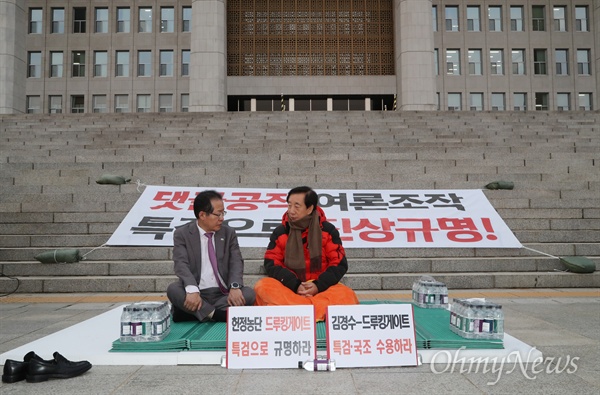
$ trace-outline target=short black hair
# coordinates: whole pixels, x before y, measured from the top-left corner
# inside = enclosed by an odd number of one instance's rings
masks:
[[[201,212],[212,213],[214,209],[212,205],[211,200],[216,199],[222,200],[223,199],[221,194],[214,190],[206,190],[201,192],[195,197],[193,206],[194,214],[197,219],[199,218],[199,213]]]
[[[315,209],[318,205],[318,196],[316,192],[311,188],[307,186],[300,186],[294,188],[289,191],[286,200],[287,203],[291,195],[295,194],[304,193],[305,197],[304,202],[307,209],[314,205]]]

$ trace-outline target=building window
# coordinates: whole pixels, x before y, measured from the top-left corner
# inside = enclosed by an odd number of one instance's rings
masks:
[[[120,77],[129,77],[129,67],[130,63],[129,56],[129,51],[116,51],[116,63],[115,76]]]
[[[59,78],[63,77],[63,63],[64,61],[63,56],[63,52],[50,52],[50,78]]]
[[[85,104],[83,95],[72,95],[71,98],[71,113],[84,113],[84,104]]]
[[[489,32],[498,32],[502,31],[502,10],[500,6],[488,6],[488,16]]]
[[[181,75],[184,76],[189,76],[190,56],[190,50],[182,50],[181,69]]]
[[[94,51],[94,77],[107,77],[108,73],[108,56],[106,51]]]
[[[160,50],[160,63],[159,76],[173,76],[173,51],[169,50]]]
[[[95,32],[98,33],[108,33],[108,8],[96,8],[95,11]]]
[[[480,7],[478,6],[468,6],[467,9],[467,31],[481,31],[480,20]]]
[[[115,112],[118,113],[122,113],[129,112],[128,95],[124,94],[117,94],[119,95],[115,95]]]
[[[92,98],[93,112],[96,113],[106,113],[107,111],[107,96],[105,95],[93,95]]]
[[[547,66],[546,62],[547,56],[547,50],[545,49],[534,49],[534,74],[539,75],[546,75],[547,73]]]
[[[433,31],[435,32],[439,31],[438,30],[437,6],[433,6],[432,9],[432,21]]]
[[[54,114],[62,113],[62,96],[58,95],[52,95],[50,96],[49,97],[49,113]]]
[[[448,110],[461,110],[462,106],[461,105],[461,93],[448,93]]]
[[[555,52],[556,71],[556,75],[567,75],[569,74],[568,65],[568,50],[566,49],[557,49]]]
[[[517,111],[526,111],[527,109],[527,94],[525,93],[514,93],[513,96],[513,109]]]
[[[151,70],[152,66],[151,57],[151,51],[138,51],[138,76],[151,76]]]
[[[175,31],[175,27],[174,26],[175,22],[174,20],[175,16],[174,7],[161,7],[161,22],[160,31],[163,33],[171,33]]]
[[[37,113],[41,113],[41,97],[39,96],[28,96],[26,97],[27,113],[32,114]]]
[[[493,75],[504,75],[503,62],[503,49],[490,49],[490,66],[491,68],[490,73]]]
[[[85,77],[85,51],[72,51],[72,77]]]
[[[189,94],[181,94],[181,112],[189,112]]]
[[[479,49],[468,49],[469,75],[482,75],[481,51],[480,49]]]
[[[42,57],[41,52],[28,52],[28,61],[27,78],[40,78],[42,73],[41,72]]]
[[[549,94],[546,92],[536,92],[535,95],[535,105],[536,111],[547,111],[548,109],[548,102]]]
[[[172,95],[170,94],[160,94],[159,97],[159,112],[172,112],[173,110],[172,99]]]
[[[150,112],[151,108],[151,96],[148,94],[140,94],[138,95],[137,96],[137,112]]]
[[[590,63],[590,51],[588,50],[577,50],[577,56],[578,74],[581,75],[589,75],[591,74]]]
[[[84,7],[76,7],[74,8],[73,9],[73,33],[85,33],[86,31],[86,8]]]
[[[41,34],[43,31],[43,10],[38,8],[31,8],[29,11],[29,34]]]
[[[554,31],[563,32],[567,31],[566,18],[566,7],[562,6],[555,6],[554,5],[553,10]]]
[[[545,6],[532,6],[532,30],[535,31],[544,31],[546,30],[545,25]]]
[[[182,32],[191,32],[192,9],[191,7],[190,7],[182,7]]]
[[[592,99],[592,94],[590,93],[579,93],[578,96],[578,109],[580,110],[587,111],[591,111],[593,110]]]
[[[434,51],[434,71],[435,75],[439,75],[439,52],[437,48],[435,48]]]
[[[491,107],[492,111],[504,111],[505,109],[505,94],[503,93],[492,93],[491,98]]]
[[[470,96],[470,107],[469,107],[471,111],[482,111],[483,109],[483,93],[471,93]]]
[[[52,8],[52,20],[51,33],[56,34],[64,34],[65,13],[63,8]]]
[[[525,64],[525,49],[514,49],[511,51],[512,69],[512,74],[517,75],[525,75],[526,71]]]
[[[523,7],[521,6],[511,6],[510,9],[510,15],[511,31],[524,31],[523,16]]]
[[[227,76],[303,76],[394,75],[394,5],[398,2],[366,0],[311,2],[277,2],[285,8],[258,9],[254,1],[229,0],[227,4],[228,14],[241,16],[228,19],[226,36],[227,46]],[[310,10],[306,8],[295,8],[290,4],[306,4],[313,3]],[[430,22],[430,15],[424,14],[425,21]],[[431,12],[429,4],[425,12]],[[202,37],[202,31],[194,34]]]
[[[143,33],[148,33],[152,32],[152,8],[142,7],[143,8],[139,8],[139,27],[138,32]]]
[[[560,111],[568,111],[571,109],[570,106],[570,93],[557,93],[556,99],[557,101],[557,110]]]
[[[458,7],[459,6],[445,6],[445,21],[446,31],[455,32],[459,31]]]
[[[117,16],[117,33],[130,33],[130,7],[119,7],[116,14]]]
[[[446,73],[449,75],[460,75],[460,49],[447,49],[446,54]]]
[[[588,6],[575,6],[575,30],[579,32],[589,32],[588,13]]]

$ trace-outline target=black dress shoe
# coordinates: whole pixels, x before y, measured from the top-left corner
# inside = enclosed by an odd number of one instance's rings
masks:
[[[12,383],[20,381],[25,379],[27,374],[29,363],[32,359],[43,361],[44,360],[32,351],[25,355],[23,362],[9,359],[6,360],[4,365],[2,378],[2,382],[8,383]]]
[[[227,322],[227,311],[225,310],[220,310],[216,309],[214,312],[212,319],[212,321],[217,322]]]
[[[26,378],[26,382],[39,382],[46,381],[51,378],[57,378],[61,379],[70,378],[80,375],[91,369],[92,366],[90,362],[86,361],[70,361],[57,352],[53,354],[55,360],[47,361],[34,359],[30,360]]]

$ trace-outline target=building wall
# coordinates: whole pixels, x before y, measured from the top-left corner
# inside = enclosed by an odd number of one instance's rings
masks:
[[[193,21],[192,30],[195,37],[192,41],[190,91],[190,110],[195,112],[216,111],[227,111],[227,105],[226,20],[226,5],[224,0],[193,0]]]
[[[25,82],[26,60],[25,37],[26,17],[25,4],[25,0],[0,0],[0,114],[23,113],[25,108]]]
[[[570,109],[577,109],[577,94],[582,93],[590,93],[597,102],[598,84],[598,72],[593,72],[588,75],[578,75],[576,55],[578,49],[588,49],[591,55],[590,61],[597,63],[598,42],[594,37],[597,33],[598,1],[584,0],[556,2],[551,0],[493,1],[458,0],[450,3],[442,0],[433,0],[433,6],[437,8],[437,30],[434,34],[434,46],[438,51],[439,72],[436,78],[436,89],[439,93],[440,109],[449,109],[448,94],[459,92],[462,96],[461,109],[470,109],[469,97],[470,93],[483,93],[483,110],[492,110],[491,97],[492,93],[504,93],[506,97],[505,109],[514,109],[513,93],[527,93],[527,109],[536,109],[535,93],[547,93],[549,99],[548,110],[556,110],[558,106],[556,101],[558,93],[570,93]],[[590,32],[575,32],[575,6],[587,6],[589,13]],[[461,70],[459,75],[453,75],[446,72],[444,62],[448,50],[460,50],[460,62]],[[471,48],[481,50],[483,72],[479,75],[470,75],[468,71],[468,52]],[[513,74],[511,68],[511,53],[513,49],[524,49],[526,72],[522,75]],[[490,31],[488,20],[488,6],[501,6],[502,32]],[[468,31],[467,10],[468,6],[480,6],[481,31]],[[523,31],[511,31],[510,6],[521,6],[524,12]],[[504,67],[502,74],[496,75],[491,73],[490,50],[503,49]],[[534,71],[533,57],[536,49],[547,50],[546,75],[537,75]],[[553,6],[566,6],[566,31],[554,31]],[[568,50],[568,75],[557,75],[555,52],[558,48]],[[533,31],[533,6],[543,6],[545,10],[545,31]],[[449,7],[458,7],[458,31],[447,31],[445,24],[446,11]]]
[[[181,74],[181,58],[183,50],[191,50],[191,33],[182,31],[182,6],[191,6],[190,0],[182,1],[147,0],[143,1],[97,1],[87,0],[53,1],[27,0],[27,8],[43,8],[43,32],[39,34],[26,34],[27,51],[42,51],[42,78],[27,78],[26,87],[27,95],[40,95],[43,103],[42,107],[44,114],[49,111],[49,95],[60,95],[63,99],[63,112],[70,112],[72,95],[83,95],[85,99],[84,112],[93,112],[93,95],[106,95],[108,112],[113,112],[115,108],[115,95],[127,95],[129,111],[136,111],[137,95],[150,95],[151,111],[159,111],[159,94],[172,94],[172,108],[176,111],[181,109],[181,95],[189,93],[190,78]],[[151,32],[138,32],[138,13],[140,7],[152,7],[153,12]],[[159,76],[160,50],[173,51],[173,76]],[[161,32],[160,7],[174,7],[174,33]],[[108,55],[107,77],[94,76],[94,55],[95,51],[106,51]],[[85,77],[72,77],[72,53],[85,50]],[[51,32],[52,8],[63,8],[65,12],[64,34],[59,34]],[[108,33],[99,33],[94,31],[95,13],[96,8],[108,8]],[[73,33],[74,7],[86,7],[86,33]],[[138,63],[139,51],[151,51],[152,69],[149,76],[138,76]],[[121,7],[130,7],[130,32],[117,32],[117,9]],[[50,75],[51,52],[63,52],[63,77],[55,78]],[[129,51],[128,76],[116,76],[116,51]]]
[[[593,0],[566,0],[556,4],[551,0],[456,0],[451,3],[440,0],[393,0],[394,10],[395,75],[373,76],[269,76],[259,77],[227,76],[226,51],[226,0],[148,0],[144,1],[106,0],[26,0],[0,1],[0,28],[8,39],[1,43],[0,60],[0,112],[26,112],[26,97],[40,96],[41,112],[49,113],[49,96],[62,96],[64,112],[70,112],[73,97],[84,97],[83,112],[93,112],[93,96],[106,96],[106,111],[115,111],[115,95],[127,96],[128,111],[136,111],[138,95],[150,95],[151,101],[148,111],[159,111],[159,95],[172,95],[171,110],[181,112],[184,98],[189,100],[190,111],[226,111],[228,96],[284,95],[292,99],[294,95],[346,96],[397,95],[399,110],[448,109],[448,94],[461,94],[460,109],[470,110],[470,93],[481,93],[483,100],[482,110],[493,110],[491,99],[493,93],[505,94],[504,109],[513,109],[513,94],[527,93],[527,109],[536,109],[536,94],[547,93],[549,110],[557,110],[557,93],[569,93],[571,109],[578,109],[577,97],[583,93],[591,95],[593,108],[597,108],[600,70],[600,2]],[[152,33],[141,33],[136,30],[139,7],[153,7]],[[131,7],[131,29],[129,33],[116,33],[116,12],[119,7]],[[443,61],[448,49],[460,50],[461,74],[448,75]],[[588,6],[590,32],[575,32],[574,6]],[[524,49],[526,56],[526,74],[512,74],[510,54],[513,49]],[[569,74],[562,77],[555,73],[555,49],[566,49],[569,54]],[[138,51],[152,51],[152,72],[150,76],[137,76]],[[509,9],[516,4],[524,7],[524,32],[512,32]],[[40,8],[43,13],[43,30],[32,35],[26,31],[31,8]],[[482,74],[473,76],[468,73],[468,53],[469,49],[480,49],[482,56]],[[115,51],[129,51],[129,77],[116,77]],[[174,32],[161,32],[160,11],[162,7],[173,7],[175,11]],[[94,51],[107,51],[107,77],[93,76]],[[159,76],[160,51],[174,51],[173,72],[171,76]],[[552,10],[555,5],[566,6],[566,32],[554,32]],[[535,75],[532,55],[536,49],[547,50],[547,75]],[[490,32],[487,15],[489,6],[500,6],[502,11],[501,32]],[[547,30],[532,31],[532,10],[534,6],[545,6]],[[467,6],[480,6],[481,31],[467,31]],[[94,33],[95,8],[108,8],[108,33]],[[86,52],[85,77],[72,77],[72,54],[79,51]],[[51,33],[52,8],[65,9],[65,33]],[[41,77],[26,77],[29,53],[41,53]],[[489,50],[503,50],[503,73],[496,75],[490,73]],[[63,52],[63,77],[50,77],[50,57],[52,52]],[[458,10],[458,31],[445,31],[445,6],[455,6]],[[579,49],[589,50],[591,75],[579,75],[576,54]],[[74,7],[85,7],[86,33],[73,33]],[[182,7],[192,7],[191,32],[183,32]],[[182,51],[190,51],[189,75],[182,75]],[[432,7],[437,10],[437,30],[433,31]]]

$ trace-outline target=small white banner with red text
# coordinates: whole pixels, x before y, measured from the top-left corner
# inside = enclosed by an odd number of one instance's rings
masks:
[[[412,366],[417,366],[418,362],[415,329],[412,304],[372,304],[374,305],[329,306],[327,314],[327,351],[328,359],[335,361],[336,368],[355,367]]]
[[[262,306],[228,307],[226,362],[225,366],[230,369],[292,368],[298,368],[298,364],[308,360],[314,360],[316,356],[316,335],[313,305],[300,305],[296,306]]]

